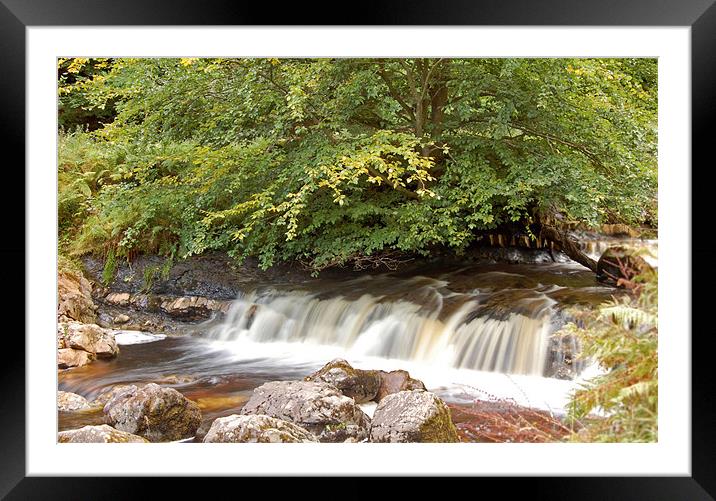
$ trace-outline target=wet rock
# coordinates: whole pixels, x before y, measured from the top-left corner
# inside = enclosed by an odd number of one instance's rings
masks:
[[[226,252],[207,252],[174,263],[166,274],[156,272],[151,289],[151,293],[169,296],[199,296],[232,301],[248,284],[264,281],[287,280],[298,283],[310,278],[310,272],[304,270],[300,267],[290,265],[276,264],[268,270],[262,270],[257,259],[249,257],[240,267]],[[145,254],[137,257],[130,263],[124,260],[118,261],[116,274],[109,286],[113,292],[141,293],[144,284],[141,278],[148,269],[161,269],[166,263],[166,257]],[[101,283],[105,260],[98,256],[86,255],[81,258],[88,277]]]
[[[417,379],[412,378],[408,372],[404,370],[396,370],[388,372],[379,371],[380,381],[380,385],[374,400],[379,403],[385,396],[402,391],[411,390],[426,390],[424,383]]]
[[[92,299],[92,287],[89,281],[80,274],[75,272],[63,271],[58,272],[58,300],[57,311],[58,321],[63,322],[75,320],[80,322],[93,323],[96,319],[96,312],[97,308]]]
[[[67,412],[86,410],[90,408],[89,402],[82,396],[74,393],[62,391],[58,391],[57,396],[57,405],[58,411]]]
[[[82,350],[78,350],[71,348],[58,349],[58,368],[65,369],[84,366],[96,359],[95,355]]]
[[[114,395],[106,404],[103,411],[107,422],[119,430],[142,436],[153,442],[173,441],[193,437],[201,422],[201,413],[197,404],[189,400],[176,390],[151,383],[140,387],[131,385]]]
[[[111,426],[105,424],[97,426],[85,426],[79,429],[64,431],[58,433],[58,443],[144,443],[149,442],[145,438],[112,428]]]
[[[129,322],[130,318],[128,315],[124,314],[120,314],[113,318],[115,324],[123,324]]]
[[[261,414],[292,422],[314,434],[320,442],[342,442],[351,437],[361,441],[367,436],[370,423],[368,416],[361,410],[353,399],[342,394],[335,386],[321,382],[287,381],[285,382],[269,382],[255,389],[252,396],[241,411],[241,415]]]
[[[578,356],[581,350],[581,344],[578,338],[571,333],[558,330],[550,336],[548,351],[547,364],[544,374],[547,377],[566,380],[572,380],[583,370],[586,364],[585,360]]]
[[[112,358],[118,354],[119,349],[112,333],[94,324],[85,324],[78,322],[71,322],[67,324],[65,335],[65,342],[68,347],[78,350],[82,350],[94,354],[99,358]]]
[[[459,442],[456,428],[452,422],[449,408],[442,400],[432,393],[420,390],[400,392],[388,395],[380,401],[373,415],[370,431],[370,442]]]
[[[191,383],[196,381],[196,377],[190,375],[182,374],[173,374],[171,375],[167,375],[155,381],[157,384],[170,385],[178,385]]]
[[[265,415],[233,415],[216,419],[205,436],[202,442],[230,442],[287,443],[318,442],[317,438],[310,432],[290,422]]]
[[[381,384],[381,377],[378,371],[370,370],[362,370],[353,368],[348,362],[342,359],[335,359],[327,364],[316,372],[304,378],[305,381],[320,381],[331,384],[337,388],[345,395],[352,398],[358,403],[364,403],[374,399]]]
[[[634,277],[643,273],[653,271],[653,268],[640,256],[635,253],[635,251],[622,246],[615,246],[607,249],[602,255],[598,261],[596,275],[598,281],[612,285],[628,287]]]

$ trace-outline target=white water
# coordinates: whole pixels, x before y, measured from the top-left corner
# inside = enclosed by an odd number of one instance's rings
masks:
[[[209,341],[206,347],[214,351],[216,359],[223,364],[227,364],[227,357],[235,363],[249,363],[256,368],[281,366],[288,367],[301,366],[313,361],[317,367],[334,358],[345,358],[356,368],[388,371],[402,369],[423,381],[428,389],[438,394],[447,401],[466,404],[476,400],[510,400],[517,404],[545,410],[558,414],[564,414],[572,392],[585,381],[601,372],[595,365],[589,366],[574,380],[564,380],[533,375],[522,375],[454,368],[419,362],[366,356],[356,357],[338,347],[283,342],[269,343],[256,343],[245,339],[240,341]],[[372,413],[373,408],[365,408],[365,412]]]
[[[281,346],[291,353],[297,350],[313,353],[330,349],[351,360],[367,357],[408,361],[441,368],[462,368],[513,374],[544,375],[548,355],[549,337],[554,328],[551,321],[553,300],[542,293],[532,290],[527,297],[523,292],[510,300],[510,310],[498,312],[488,305],[491,295],[446,293],[440,290],[447,283],[437,280],[410,291],[412,300],[387,298],[366,293],[352,300],[342,295],[325,298],[316,293],[301,291],[257,293],[245,294],[234,302],[222,324],[209,329],[207,337],[222,343],[226,348],[258,354],[267,348],[272,352],[281,351]],[[448,299],[452,306],[446,308]]]
[[[122,330],[114,331],[115,342],[119,345],[125,345],[149,343],[162,340],[166,338],[166,335],[162,334],[154,334],[142,331]]]

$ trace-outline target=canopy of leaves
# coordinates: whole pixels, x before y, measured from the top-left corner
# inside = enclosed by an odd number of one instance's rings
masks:
[[[528,224],[558,212],[564,220],[594,225],[604,222],[656,224],[657,62],[653,59],[120,59],[105,61],[74,58],[59,60],[61,106],[89,111],[112,109],[112,116],[94,132],[60,133],[60,231],[70,235],[74,252],[114,252],[126,258],[138,252],[156,252],[183,257],[213,249],[227,250],[239,259],[255,255],[266,268],[281,259],[308,262],[315,270],[388,251],[426,253],[438,246],[460,252],[479,238],[479,232],[507,224]]]

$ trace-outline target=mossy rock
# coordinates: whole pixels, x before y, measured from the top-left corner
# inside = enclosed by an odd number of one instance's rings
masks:
[[[434,394],[423,390],[403,391],[389,395],[382,399],[375,411],[371,422],[370,437],[370,442],[407,442],[446,443],[459,442],[459,438],[448,407],[441,399]]]

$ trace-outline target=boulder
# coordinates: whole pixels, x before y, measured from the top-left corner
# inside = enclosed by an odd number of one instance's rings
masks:
[[[446,404],[434,394],[423,390],[401,391],[388,395],[381,400],[374,412],[370,430],[370,442],[459,442],[457,430],[452,421],[450,411]]]
[[[94,324],[85,324],[78,322],[68,322],[65,333],[65,342],[68,347],[84,351],[95,354],[99,358],[111,358],[115,356],[119,353],[119,349],[111,332]]]
[[[129,322],[130,318],[128,315],[124,314],[120,314],[113,318],[114,323],[119,324],[123,324]]]
[[[64,431],[58,433],[58,443],[145,443],[149,442],[145,438],[115,429],[107,424],[96,426],[85,426],[79,429]]]
[[[265,415],[239,415],[236,414],[216,419],[212,424],[203,441],[208,443],[215,442],[230,442],[287,443],[318,442],[317,438],[310,432],[290,422]]]
[[[381,383],[381,377],[377,370],[362,370],[353,368],[348,362],[342,359],[335,359],[327,364],[316,372],[304,378],[305,381],[320,381],[331,384],[337,388],[345,395],[352,398],[358,403],[364,403],[373,400],[377,393]]]
[[[120,384],[112,387],[108,390],[106,390],[99,394],[90,404],[94,407],[104,407],[109,401],[117,395],[131,387],[133,385]]]
[[[197,404],[189,400],[176,390],[151,383],[140,387],[133,385],[119,391],[108,401],[103,410],[107,422],[119,430],[142,436],[153,442],[173,441],[193,437],[201,422],[201,413]]]
[[[71,348],[58,349],[58,368],[65,369],[83,366],[91,362],[96,358],[94,354],[82,350],[78,350]]]
[[[615,246],[607,249],[602,255],[597,263],[596,276],[598,281],[612,285],[628,287],[634,277],[643,273],[653,271],[653,268],[648,264],[644,258],[636,254],[635,251],[622,246]]]
[[[404,370],[396,370],[388,372],[379,371],[379,375],[381,380],[377,393],[374,400],[379,403],[385,396],[402,391],[413,390],[426,390],[424,383],[417,379],[412,378],[408,372]]]
[[[97,307],[94,303],[91,296],[92,291],[92,287],[89,281],[78,272],[64,271],[60,271],[57,276],[58,278],[58,300],[57,313],[58,321],[62,322],[69,321],[76,321],[88,323],[93,323],[96,319],[96,313]]]
[[[353,399],[344,395],[335,386],[322,382],[292,381],[269,382],[255,389],[251,398],[241,410],[241,415],[261,414],[292,422],[314,434],[320,442],[342,442],[351,437],[361,441],[367,437],[370,423],[368,416],[361,410]]]
[[[91,408],[89,402],[82,396],[74,393],[62,391],[58,391],[57,396],[57,405],[58,411],[69,412],[84,410]]]

